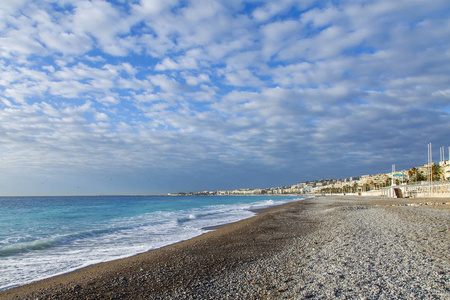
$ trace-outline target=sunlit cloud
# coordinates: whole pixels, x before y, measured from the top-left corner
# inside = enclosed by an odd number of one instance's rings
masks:
[[[403,169],[424,163],[424,144],[448,145],[449,120],[450,6],[446,0],[416,1],[292,1],[159,1],[149,0],[131,1],[82,0],[72,1],[22,1],[0,3],[0,194],[61,193],[51,185],[76,181],[91,182],[84,193],[161,193],[185,190],[222,189],[284,185],[326,177],[345,177],[389,171],[392,163]],[[105,175],[118,178],[114,186],[105,185],[101,178]],[[66,194],[80,193],[80,189],[67,189]],[[42,192],[41,182],[45,177],[47,191]]]

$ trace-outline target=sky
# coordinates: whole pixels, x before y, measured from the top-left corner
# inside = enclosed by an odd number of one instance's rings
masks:
[[[132,0],[2,0],[0,4],[0,195],[87,195],[110,194],[158,194],[195,191],[286,186],[309,180],[346,177],[390,172],[394,163],[398,171],[427,163],[428,142],[433,144],[434,161],[439,160],[439,148],[444,145],[447,158],[450,142],[450,2],[446,0],[328,0],[247,0]]]

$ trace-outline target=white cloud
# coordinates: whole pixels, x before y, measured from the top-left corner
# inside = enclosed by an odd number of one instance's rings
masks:
[[[229,72],[225,74],[225,83],[232,86],[258,86],[260,87],[264,85],[263,81],[261,81],[258,77],[254,76],[250,70],[242,70],[234,72]]]
[[[91,0],[46,2],[38,0],[0,3],[0,146],[3,171],[14,166],[33,170],[70,169],[88,173],[93,169],[103,172],[149,172],[163,169],[168,178],[172,168],[195,172],[207,172],[221,166],[239,172],[249,166],[265,173],[263,166],[270,166],[270,172],[289,173],[289,180],[296,178],[292,170],[302,170],[309,174],[323,168],[322,161],[333,162],[348,171],[362,172],[381,165],[391,159],[386,154],[393,150],[403,153],[411,147],[418,148],[428,134],[439,141],[448,135],[448,107],[450,23],[448,19],[448,2],[439,0],[424,1],[296,1],[292,0],[244,2],[240,1],[115,1]],[[222,175],[228,181],[232,177],[228,171]],[[411,150],[410,159],[419,152]]]
[[[4,92],[4,96],[13,100],[18,103],[26,103],[26,99],[29,97],[38,96],[38,97],[44,95],[44,92],[48,89],[44,86],[41,86],[34,83],[22,83],[20,84],[15,84],[13,88],[6,88]]]
[[[134,9],[136,14],[140,14],[144,15],[148,14],[150,16],[155,16],[169,10],[177,4],[178,4],[178,0],[141,0],[139,4],[138,5],[134,5],[133,8]]]
[[[89,34],[93,36],[101,48],[108,54],[120,56],[126,55],[136,44],[135,39],[119,38],[118,35],[129,34],[131,26],[137,21],[124,15],[118,8],[105,1],[99,0],[94,1],[84,1],[76,3],[76,7],[72,19],[72,31],[79,35]]]
[[[6,26],[5,22],[11,15],[15,15],[18,10],[23,7],[29,2],[31,2],[28,0],[19,0],[15,1],[4,1],[0,2],[0,22],[1,20],[0,30],[3,30]]]
[[[12,107],[12,103],[6,99],[2,98],[1,99],[1,100],[6,107]]]
[[[206,82],[210,82],[210,78],[207,74],[203,73],[196,76],[189,76],[191,75],[184,76],[184,78],[187,84],[192,86],[196,86],[202,83]]]
[[[88,92],[92,90],[91,86],[88,85],[75,80],[66,80],[64,81],[53,81],[48,83],[49,89],[50,94],[61,97],[66,98],[76,98],[80,96],[84,93]]]
[[[175,93],[179,92],[183,89],[182,88],[181,84],[177,82],[174,78],[171,78],[165,75],[154,75],[156,76],[151,76],[149,79],[154,85],[160,87],[163,92],[171,93]]]
[[[175,69],[179,69],[179,65],[171,59],[169,58],[165,58],[162,62],[157,64],[155,68],[155,70],[160,71]]]
[[[316,27],[323,27],[329,25],[333,23],[337,20],[341,21],[344,16],[342,12],[335,6],[330,5],[322,9],[318,8],[314,8],[302,14],[300,19],[301,23],[305,24],[312,23]],[[347,10],[354,12],[355,10],[360,8],[360,6],[350,6]],[[362,13],[359,9],[357,13]]]
[[[99,62],[97,63],[105,63],[106,61],[106,59],[101,56],[97,55],[98,56],[92,56],[86,55],[85,54],[84,59],[95,63]]]
[[[281,49],[286,48],[286,43],[289,45],[294,41],[298,40],[301,36],[302,25],[298,21],[292,20],[287,20],[266,24],[262,29],[262,33],[264,37],[263,42],[263,49],[262,51],[266,59],[269,59]]]
[[[450,98],[450,89],[445,89],[447,90],[439,90],[435,92],[432,93],[433,96],[438,96],[436,97],[442,96],[448,98]]]
[[[118,96],[116,95],[106,95],[106,96],[98,98],[96,99],[101,103],[107,105],[116,105],[120,103],[120,100]]]
[[[279,52],[279,59],[284,60],[288,60],[295,59],[299,57],[305,60],[317,60],[333,58],[340,55],[347,50],[352,51],[352,48],[358,46],[367,36],[363,29],[353,32],[349,32],[344,28],[336,26],[332,26],[323,30],[315,36],[299,40]]]
[[[316,2],[313,0],[305,0],[301,1],[289,0],[282,0],[277,2],[269,1],[264,1],[266,2],[263,6],[259,7],[252,12],[252,16],[258,21],[261,22],[266,21],[275,16],[291,9],[294,7],[301,10],[305,9],[311,5]]]
[[[26,35],[26,32],[14,30],[9,32],[7,36],[0,38],[0,56],[7,58],[13,57],[11,56],[15,54],[24,55],[29,55],[33,53],[38,53],[43,51],[44,49],[40,43]]]
[[[142,103],[158,101],[161,100],[161,95],[157,94],[148,93],[144,93],[142,94],[136,95],[132,98],[135,100],[137,100],[138,103]]]
[[[248,68],[257,67],[262,63],[261,58],[261,54],[257,51],[242,51],[239,53],[233,54],[229,56],[226,60],[227,65],[227,69],[238,70],[247,70]]]
[[[96,113],[95,115],[95,119],[98,121],[108,121],[109,119],[108,115],[107,115],[104,113]]]
[[[151,91],[154,88],[148,80],[140,80],[136,78],[133,78],[129,79],[121,77],[117,79],[117,82],[116,87],[121,89],[132,90],[138,91],[141,90]]]

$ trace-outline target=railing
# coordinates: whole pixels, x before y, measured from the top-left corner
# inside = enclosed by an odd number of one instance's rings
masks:
[[[404,185],[400,185],[388,187],[382,189],[382,195],[385,197],[398,197],[398,194],[401,193],[401,197],[450,197],[450,181],[437,181],[432,183],[428,182],[424,182],[415,184]]]

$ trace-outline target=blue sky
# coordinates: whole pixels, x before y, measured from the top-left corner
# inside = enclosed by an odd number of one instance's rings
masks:
[[[389,172],[392,164],[405,169],[427,163],[427,143],[433,143],[437,161],[440,146],[450,146],[450,4],[447,0],[301,1],[284,0],[274,1],[137,0],[133,1],[75,0],[8,0],[0,2],[0,195],[138,194],[267,187],[293,184],[312,179],[346,177]]]

